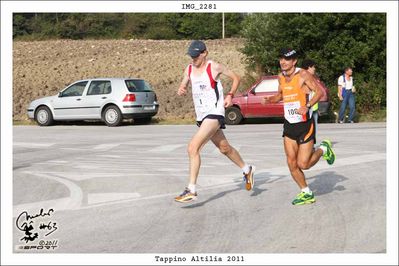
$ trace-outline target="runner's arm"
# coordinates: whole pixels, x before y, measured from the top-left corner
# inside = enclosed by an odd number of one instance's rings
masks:
[[[216,77],[215,79],[221,74],[223,74],[227,76],[233,80],[233,83],[230,90],[226,96],[225,98],[225,102],[224,107],[226,108],[230,106],[232,106],[232,99],[234,96],[238,88],[238,86],[240,82],[240,76],[238,75],[234,72],[230,70],[225,66],[214,62],[212,65],[213,72],[211,73],[216,73]]]
[[[180,96],[185,95],[187,92],[187,88],[189,81],[188,71],[188,67],[187,66],[184,72],[184,76],[182,81],[178,89],[177,94]]]
[[[230,70],[225,66],[221,64],[214,62],[213,61],[212,67],[213,73],[215,73],[216,74],[215,79],[221,74],[225,75],[232,79],[233,81],[233,83],[229,92],[230,93],[234,95],[236,92],[238,88],[238,86],[240,82],[240,76],[238,75],[234,72]]]

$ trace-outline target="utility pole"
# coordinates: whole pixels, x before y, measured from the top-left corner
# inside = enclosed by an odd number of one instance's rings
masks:
[[[225,20],[224,11],[222,14],[222,39],[226,38],[225,37]]]

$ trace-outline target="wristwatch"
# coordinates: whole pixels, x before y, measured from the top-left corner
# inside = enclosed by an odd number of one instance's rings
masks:
[[[309,110],[311,107],[310,103],[307,103],[306,106]]]

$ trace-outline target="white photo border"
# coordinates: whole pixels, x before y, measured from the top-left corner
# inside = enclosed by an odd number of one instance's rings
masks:
[[[198,1],[15,1],[1,1],[1,8],[1,226],[1,264],[14,265],[41,265],[76,264],[83,265],[87,264],[108,265],[142,265],[165,264],[155,261],[155,256],[164,256],[168,257],[183,256],[189,260],[193,254],[23,254],[13,253],[12,241],[12,166],[13,162],[12,145],[13,134],[12,121],[12,27],[12,14],[20,12],[117,12],[125,13],[150,12],[191,12],[182,9],[182,4],[198,3]],[[283,13],[290,12],[352,12],[387,13],[387,19],[387,155],[387,184],[387,208],[386,245],[387,249],[385,254],[233,254],[237,255],[245,255],[246,261],[239,264],[252,265],[265,265],[298,264],[319,265],[324,264],[351,265],[355,264],[370,265],[394,264],[398,263],[398,151],[398,2],[393,1],[243,1],[204,1],[200,3],[217,3],[217,9],[211,12],[247,12],[260,13],[279,12]],[[222,265],[217,263],[208,262],[190,263],[195,264]],[[204,255],[225,257],[229,254],[202,254]],[[171,264],[182,265],[188,265],[187,261],[183,263],[176,262]],[[209,10],[197,11],[192,12],[210,12]],[[224,261],[223,265],[229,264]]]

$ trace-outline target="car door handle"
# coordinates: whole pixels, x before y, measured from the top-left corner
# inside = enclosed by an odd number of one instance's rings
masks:
[[[75,100],[80,101],[82,100],[79,98]]]
[[[107,99],[107,97],[103,96],[105,97],[100,98],[103,99]]]

